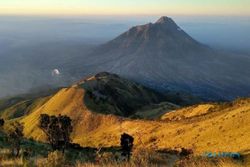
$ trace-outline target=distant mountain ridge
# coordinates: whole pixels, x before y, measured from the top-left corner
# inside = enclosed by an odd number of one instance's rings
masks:
[[[70,74],[75,75],[83,76],[97,73],[101,71],[105,71],[112,72],[150,87],[162,92],[175,91],[177,92],[182,91],[201,97],[208,100],[216,100],[220,99],[227,100],[240,96],[250,96],[250,79],[248,71],[250,71],[250,58],[221,53],[216,51],[205,45],[200,43],[192,38],[184,31],[169,17],[161,17],[157,22],[133,27],[116,38],[98,47],[87,56],[83,56],[82,59],[75,61],[70,66],[66,67]]]

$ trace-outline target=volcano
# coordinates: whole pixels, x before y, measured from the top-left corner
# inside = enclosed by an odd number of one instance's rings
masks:
[[[250,79],[248,71],[250,71],[250,58],[236,55],[222,53],[211,48],[197,41],[190,36],[169,17],[162,17],[154,23],[150,23],[133,27],[116,38],[96,48],[87,56],[83,56],[81,60],[74,61],[69,70],[72,75],[78,74],[79,76],[92,75],[101,71],[111,72],[140,83],[162,92],[166,92],[173,91],[190,93],[208,100],[216,100],[220,99],[227,100],[240,96],[250,96]]]

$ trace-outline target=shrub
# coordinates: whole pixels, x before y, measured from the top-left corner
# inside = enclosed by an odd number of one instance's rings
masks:
[[[53,150],[57,150],[62,149],[63,152],[69,145],[70,141],[70,134],[71,134],[73,130],[73,126],[71,124],[71,119],[68,117],[59,115],[58,117],[54,116],[50,116],[46,114],[42,114],[40,117],[39,127],[40,127],[47,136],[47,138]]]
[[[20,149],[21,149],[20,147],[21,141],[23,137],[23,125],[18,122],[13,122],[15,123],[12,123],[9,130],[8,131],[8,141],[11,147],[12,153],[12,155],[17,157],[18,156],[19,156]]]
[[[125,158],[126,156],[128,161],[129,160],[131,155],[131,153],[133,146],[134,138],[131,136],[125,133],[124,133],[121,135],[120,142],[122,154]]]
[[[182,157],[186,157],[192,154],[193,154],[193,150],[191,149],[181,148],[180,156]]]
[[[5,122],[3,118],[2,120],[0,117],[0,128],[3,127]]]

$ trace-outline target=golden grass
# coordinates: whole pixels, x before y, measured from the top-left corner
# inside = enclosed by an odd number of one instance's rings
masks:
[[[201,158],[193,157],[195,158],[190,158],[181,160],[176,163],[175,166],[176,167],[245,167],[245,166],[242,162],[238,161],[235,161],[231,159],[225,158],[221,159],[217,159]]]
[[[0,149],[0,167],[11,167],[13,166],[17,167],[21,166],[20,167],[24,165],[24,160],[20,157],[13,157],[12,158],[11,153],[9,149]]]
[[[214,108],[216,106],[213,104],[199,104],[201,105],[197,105],[183,108],[182,109],[174,110],[165,114],[160,118],[163,120],[180,120],[182,119],[195,117],[200,116],[206,114],[210,111],[210,109]]]
[[[49,167],[102,167],[157,167],[161,166],[168,167],[245,167],[249,165],[241,160],[234,160],[230,158],[209,158],[198,156],[191,156],[182,158],[177,155],[173,154],[163,153],[156,152],[155,150],[146,148],[138,148],[133,150],[133,152],[130,161],[127,161],[122,158],[119,153],[103,152],[96,157],[95,161],[91,161],[85,158],[85,154],[82,155],[81,159],[72,159],[69,161],[67,154],[65,155],[58,151],[50,152],[47,157],[43,157],[37,154],[36,157],[29,157],[25,160],[20,157],[14,158],[10,156],[10,151],[7,149],[0,149],[0,167],[13,167],[11,166],[20,167],[26,166]]]
[[[95,163],[78,163],[77,162],[76,167],[125,167],[160,167],[158,166],[167,167],[246,167],[246,165],[239,160],[234,160],[229,158],[215,159],[200,157],[189,157],[181,159],[179,159],[179,157],[172,155],[163,155],[155,152],[151,150],[140,150],[140,152],[135,152],[130,161],[115,161],[109,158],[108,160],[103,159],[105,160]]]
[[[59,115],[57,114],[68,115],[73,121],[74,131],[72,135],[73,142],[79,143],[83,146],[98,147],[103,147],[118,146],[120,135],[124,132],[128,133],[134,136],[135,140],[135,147],[141,146],[154,149],[177,148],[189,148],[193,149],[196,155],[200,155],[207,151],[216,152],[239,152],[246,155],[246,150],[250,149],[250,102],[247,100],[232,106],[219,108],[213,104],[205,104],[181,109],[163,116],[163,120],[159,121],[155,121],[135,120],[125,119],[111,115],[106,115],[98,114],[89,110],[85,105],[83,99],[86,91],[76,86],[63,89],[56,94],[45,103],[23,119],[25,128],[24,132],[27,137],[32,137],[35,139],[42,140],[46,139],[44,135],[37,126],[40,114],[45,113],[52,115]],[[211,109],[215,106],[218,109],[212,112]],[[182,117],[179,119],[174,119],[177,117]]]

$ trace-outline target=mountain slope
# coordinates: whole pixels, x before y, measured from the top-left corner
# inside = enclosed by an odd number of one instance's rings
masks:
[[[94,129],[100,125],[104,124],[113,125],[114,122],[122,118],[116,117],[117,116],[129,117],[129,116],[133,117],[137,116],[137,112],[140,111],[140,115],[144,114],[140,109],[146,106],[150,108],[166,99],[166,97],[158,93],[140,85],[121,78],[114,74],[104,72],[78,82],[70,87],[62,89],[55,94],[53,96],[41,99],[42,102],[36,101],[30,112],[29,107],[30,105],[26,108],[29,113],[21,115],[20,119],[25,123],[25,133],[28,135],[38,139],[43,137],[39,131],[37,124],[39,120],[39,116],[44,113],[52,115],[56,115],[60,114],[64,115],[68,115],[74,120],[74,127],[86,131]],[[169,102],[165,102],[161,105],[166,109],[167,107],[170,110],[178,108],[178,105]],[[18,103],[5,110],[4,114],[8,111],[14,111],[18,110],[19,103]],[[26,103],[22,101],[21,104]],[[108,116],[101,115],[103,114]]]
[[[233,102],[220,104],[214,103],[196,105],[183,108],[168,102],[158,104],[154,104],[157,100],[161,101],[161,96],[139,85],[121,78],[116,75],[107,73],[101,73],[83,80],[67,88],[64,88],[48,98],[37,102],[36,105],[30,108],[29,112],[16,119],[24,123],[24,133],[26,137],[45,141],[45,134],[38,128],[38,124],[40,115],[45,113],[51,115],[68,115],[72,120],[73,126],[72,141],[83,146],[100,147],[119,146],[120,135],[125,132],[134,136],[136,147],[152,148],[158,150],[172,148],[170,149],[192,148],[195,154],[200,155],[207,151],[216,152],[239,152],[243,155],[249,155],[250,144],[249,139],[250,135],[249,131],[250,125],[249,121],[250,117],[250,99],[240,99]],[[133,116],[157,118],[161,117],[160,119],[150,120],[136,120],[118,116],[118,115],[129,116]],[[129,106],[124,109],[124,104],[120,105],[119,100],[121,100]],[[129,103],[134,100],[142,106],[139,106]],[[91,106],[85,99],[92,100]],[[138,98],[144,100],[138,102]],[[91,98],[89,92],[92,92]]]
[[[13,119],[21,117],[28,114],[36,109],[36,107],[38,107],[42,105],[50,99],[51,95],[54,95],[59,89],[60,88],[53,89],[49,89],[47,86],[47,90],[42,90],[44,91],[38,90],[40,89],[32,91],[32,93],[28,94],[22,94],[18,96],[9,98],[0,99],[0,117],[8,120],[9,119]]]
[[[45,104],[21,120],[25,126],[25,136],[40,140],[44,140],[44,135],[37,126],[38,121],[40,114],[45,113],[55,115],[61,114],[70,116],[73,121],[74,128],[72,138],[74,142],[79,143],[83,146],[100,147],[119,146],[119,137],[124,132],[128,133],[135,136],[135,146],[142,146],[147,148],[162,149],[170,148],[174,149],[183,147],[193,149],[196,154],[200,155],[207,151],[216,152],[239,152],[244,155],[249,154],[249,147],[250,149],[249,138],[250,135],[249,130],[250,126],[249,122],[250,116],[250,99],[241,100],[233,103],[226,103],[222,105],[214,104],[203,105],[204,109],[213,108],[202,113],[196,111],[201,109],[201,106],[195,106],[178,110],[166,114],[161,121],[132,120],[110,115],[105,115],[96,113],[89,110],[83,103],[82,99],[84,94],[84,90],[76,87],[73,87],[68,89],[64,89],[59,92]],[[175,118],[183,114],[183,110],[189,110],[192,116],[187,116],[183,115],[180,120]],[[167,115],[173,115],[170,117]]]
[[[155,89],[162,91],[174,90],[175,91],[184,91],[210,100],[219,99],[231,99],[240,96],[248,96],[250,92],[250,88],[248,84],[250,80],[248,73],[250,61],[250,57],[237,56],[229,54],[220,53],[198,42],[192,38],[186,33],[170,18],[166,17],[162,17],[154,24],[151,23],[134,27],[119,36],[113,40],[97,48],[90,54],[72,63],[71,66],[65,67],[72,75],[78,74],[81,76],[97,73],[101,71],[106,71],[118,74],[129,79],[133,80]],[[236,65],[239,68],[235,69]]]
[[[84,103],[89,109],[97,112],[118,115],[127,117],[132,115],[138,109],[147,105],[159,103],[167,99],[162,95],[141,85],[132,82],[122,78],[117,75],[105,72],[101,72],[103,73],[99,73],[93,77],[89,78],[77,83],[77,86],[82,88],[85,90]]]

